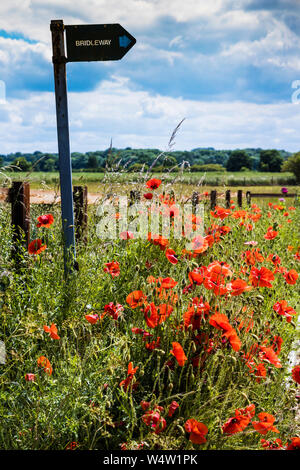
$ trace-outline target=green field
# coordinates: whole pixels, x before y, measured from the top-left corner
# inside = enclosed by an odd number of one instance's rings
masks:
[[[201,173],[179,172],[151,173],[151,177],[162,179],[166,183],[174,182],[184,184],[204,186],[281,186],[285,185],[292,186],[296,185],[292,173],[273,173],[249,171],[232,173],[220,172]],[[128,184],[135,183],[149,179],[149,174],[143,173],[105,172],[107,173],[79,172],[73,171],[73,184],[81,184],[88,185],[89,191],[95,191],[99,185],[104,184],[108,181]],[[33,188],[52,188],[58,185],[59,181],[59,172],[34,172],[30,173],[22,172],[3,172],[1,175],[0,183],[8,185],[10,180],[25,180],[30,182]]]

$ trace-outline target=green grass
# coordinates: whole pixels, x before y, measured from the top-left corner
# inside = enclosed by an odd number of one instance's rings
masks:
[[[251,186],[284,186],[295,187],[295,179],[291,173],[268,173],[249,171],[245,172],[223,173],[214,172],[203,174],[205,173],[173,172],[157,173],[151,174],[151,177],[161,178],[166,183],[190,185],[203,187],[218,186],[238,187]],[[133,185],[150,178],[146,174],[124,173],[101,173],[79,172],[73,171],[73,185],[87,185],[90,192],[96,192],[107,183],[113,184],[128,185]],[[6,172],[1,175],[2,184],[9,185],[11,180],[24,180],[29,181],[33,189],[42,188],[51,188],[58,187],[59,183],[59,176],[58,172],[34,172],[30,173],[22,172],[16,172],[14,173]]]

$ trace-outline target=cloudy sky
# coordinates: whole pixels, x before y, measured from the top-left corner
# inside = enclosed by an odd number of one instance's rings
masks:
[[[160,0],[11,0],[0,5],[0,154],[18,151],[42,151],[57,152],[57,143],[50,24],[51,19],[63,19],[65,24],[94,24],[119,23],[136,38],[137,43],[121,61],[68,63],[67,69],[71,151],[87,151],[108,148],[112,138],[113,147],[166,148],[172,131],[181,120],[185,119],[177,135],[174,150],[192,149],[198,147],[213,147],[220,149],[254,147],[275,148],[298,151],[300,144],[300,0]]]

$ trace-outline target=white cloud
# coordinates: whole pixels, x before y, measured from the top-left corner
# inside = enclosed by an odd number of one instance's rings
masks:
[[[288,28],[281,22],[273,18],[269,18],[266,34],[260,39],[249,41],[240,41],[235,43],[228,47],[224,48],[220,55],[231,61],[242,63],[250,63],[257,66],[263,66],[267,62],[281,68],[287,68],[295,70],[300,70],[299,52],[300,53],[299,37]]]
[[[64,19],[65,24],[90,23],[120,23],[126,26],[140,29],[150,25],[159,17],[163,15],[172,17],[177,21],[183,22],[193,20],[198,17],[211,17],[219,12],[229,2],[225,0],[216,0],[212,2],[199,2],[199,0],[171,0],[126,0],[90,0],[86,2],[79,0],[32,0],[10,0],[10,2],[2,2],[0,8],[0,29],[13,32],[17,31],[33,39],[50,43],[50,34],[49,25],[51,19]]]
[[[87,93],[69,93],[69,110],[71,147],[72,151],[84,151],[108,148],[112,136],[114,146],[119,148],[130,147],[166,148],[168,141],[173,130],[182,118],[186,118],[178,133],[174,150],[179,149],[191,149],[196,147],[235,148],[255,147],[270,148],[284,148],[291,151],[299,150],[298,124],[300,116],[300,105],[290,103],[268,104],[259,105],[254,103],[234,102],[202,102],[168,97],[160,95],[151,95],[145,91],[133,91],[127,78],[116,78],[111,80],[102,82],[95,91]],[[1,153],[36,150],[57,152],[54,95],[50,93],[37,94],[33,93],[24,100],[14,99],[0,106],[0,120],[2,120],[0,131]]]

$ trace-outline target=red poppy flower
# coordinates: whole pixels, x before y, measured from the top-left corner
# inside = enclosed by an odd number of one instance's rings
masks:
[[[127,377],[126,379],[121,381],[119,385],[124,388],[125,392],[132,381],[135,374],[139,367],[137,367],[133,368],[133,364],[131,361],[128,365]]]
[[[242,294],[243,292],[247,292],[251,290],[253,287],[248,285],[247,282],[241,279],[237,279],[232,281],[226,286],[229,288],[231,296],[236,296]]]
[[[208,265],[203,284],[206,289],[213,290],[215,295],[223,295],[228,293],[228,289],[225,285],[225,277],[231,276],[233,272],[229,269],[229,265],[227,263],[223,262],[214,261]]]
[[[168,304],[161,304],[156,307],[152,301],[151,304],[146,306],[144,310],[144,314],[146,322],[148,327],[153,328],[155,328],[157,325],[162,323],[169,317],[173,310],[172,306]],[[149,318],[148,314],[150,310],[150,316]]]
[[[266,234],[265,233],[264,238],[268,240],[272,240],[278,235],[278,231],[273,230],[273,227],[269,227]]]
[[[153,342],[147,343],[145,345],[146,349],[150,351],[152,351],[158,348],[159,348],[160,344],[160,337],[156,338],[158,339],[151,341]]]
[[[67,443],[66,450],[75,450],[78,446],[79,445],[78,442],[72,441],[74,442],[70,442],[68,445]]]
[[[148,410],[142,417],[143,422],[148,426],[149,426],[154,430],[155,434],[158,434],[162,432],[166,427],[166,420],[160,415],[160,411],[162,411],[162,407],[157,407],[153,410]]]
[[[264,365],[265,364],[259,363],[256,368],[255,375],[257,378],[256,380],[259,384],[261,380],[261,379],[266,377],[267,373],[266,369]]]
[[[274,274],[268,269],[264,267],[260,269],[257,268],[252,266],[249,279],[253,286],[256,287],[266,287],[271,288],[272,286],[271,282],[269,282],[274,280]]]
[[[232,347],[235,351],[239,351],[241,346],[241,343],[239,338],[236,332],[232,326],[230,325],[229,320],[226,315],[218,313],[216,313],[210,317],[209,322],[210,324],[220,330],[224,330],[223,336],[227,338],[229,341]]]
[[[296,270],[292,269],[290,271],[284,274],[284,277],[287,283],[291,285],[295,285],[298,278],[298,274]]]
[[[40,356],[37,361],[37,365],[40,367],[42,367],[47,374],[51,376],[53,370],[50,361],[44,356]]]
[[[255,405],[251,404],[244,409],[235,409],[235,416],[230,418],[226,421],[222,427],[223,433],[228,434],[235,434],[242,431],[247,427],[255,413]]]
[[[37,227],[50,227],[52,224],[54,220],[52,214],[46,214],[48,215],[43,215],[38,217],[38,222]]]
[[[296,365],[292,370],[292,376],[293,380],[299,384],[300,384],[300,365]]]
[[[107,314],[111,316],[114,320],[118,320],[118,318],[122,315],[124,308],[121,304],[116,304],[116,305],[112,302],[111,301],[110,303],[106,305],[105,304],[103,316],[102,314],[101,319]]]
[[[172,346],[173,348],[170,352],[176,359],[180,367],[184,366],[185,361],[186,363],[187,358],[181,345],[177,342],[172,342]]]
[[[89,314],[85,315],[86,320],[91,324],[95,324],[99,319],[99,318],[98,314]]]
[[[259,421],[253,421],[252,424],[255,430],[261,434],[264,435],[271,431],[278,433],[279,433],[278,429],[274,426],[273,425],[275,418],[274,416],[268,413],[264,412],[258,414]]]
[[[274,350],[270,347],[260,346],[260,351],[259,355],[262,361],[263,360],[264,360],[272,364],[277,368],[281,368],[282,366],[278,357]]]
[[[28,381],[35,381],[35,379],[36,375],[32,373],[29,373],[25,374],[25,380]]]
[[[264,439],[261,439],[261,443],[262,447],[268,450],[279,450],[284,449],[281,439],[278,438],[273,441],[268,441]]]
[[[160,185],[162,181],[159,179],[153,178],[151,179],[146,182],[146,186],[151,189],[153,190],[157,189]]]
[[[152,235],[152,234],[150,231],[148,234],[148,241],[149,241],[155,245],[160,247],[160,248],[163,252],[167,247],[169,244],[169,240],[166,238],[160,235]]]
[[[210,211],[211,215],[215,218],[219,218],[222,220],[229,216],[231,214],[231,210],[230,209],[226,209],[218,206],[216,206],[214,210],[215,211]]]
[[[199,235],[198,236],[192,239],[192,245],[191,249],[193,253],[194,254],[198,254],[196,255],[203,253],[208,249],[209,245],[208,241],[205,236],[205,238]]]
[[[232,328],[232,326],[230,325],[228,317],[226,315],[218,313],[214,314],[210,317],[209,322],[211,325],[220,330],[226,331],[230,331]]]
[[[119,236],[120,236],[120,238],[124,240],[133,239],[134,237],[133,233],[128,231],[123,231],[125,232],[121,232]]]
[[[134,334],[138,334],[143,335],[143,339],[145,339],[147,337],[151,337],[152,335],[150,333],[143,329],[134,327],[130,329]]]
[[[223,332],[225,333],[222,335],[228,339],[231,346],[235,351],[239,351],[241,347],[241,342],[236,332],[232,327],[231,330]]]
[[[168,277],[161,279],[161,288],[166,289],[172,289],[174,287],[179,283],[173,279],[169,277]]]
[[[208,429],[206,425],[194,419],[190,419],[188,420],[187,420],[184,426],[186,431],[191,434],[190,435],[189,440],[192,442],[196,444],[202,444],[206,442],[207,441],[205,437],[208,431]]]
[[[114,261],[107,263],[105,263],[105,267],[103,268],[104,272],[110,273],[112,277],[118,277],[120,274],[120,270],[119,263]]]
[[[168,260],[169,261],[173,264],[177,264],[178,263],[178,259],[174,250],[172,249],[167,249],[165,253],[166,256]]]
[[[188,274],[189,280],[194,283],[198,285],[201,285],[203,282],[207,268],[204,266],[201,267],[195,268],[194,267],[193,271]]]
[[[275,303],[273,306],[274,311],[283,316],[286,317],[287,322],[291,322],[293,314],[294,315],[296,315],[296,312],[292,307],[288,306],[287,301],[283,300]]]
[[[169,407],[168,413],[168,417],[172,417],[176,410],[179,406],[179,405],[176,401],[172,401],[172,402]]]
[[[260,262],[260,263],[264,261],[264,258],[260,252],[260,249],[253,249],[251,250],[247,250],[244,252],[243,252],[241,256],[245,261],[247,265],[253,265],[253,266],[257,263],[255,262]]]
[[[60,338],[57,333],[57,328],[55,324],[53,322],[50,327],[49,327],[45,325],[43,327],[44,331],[50,334],[50,337],[53,339],[59,340]]]
[[[144,195],[145,199],[150,200],[153,198],[153,194],[151,193],[145,193]]]
[[[286,450],[300,450],[300,438],[298,437],[295,437],[291,438],[291,443],[287,445]]]
[[[246,210],[237,210],[232,213],[232,217],[236,219],[240,219],[238,218],[244,219],[248,217],[248,214]]]
[[[193,298],[192,304],[189,305],[188,310],[184,313],[183,317],[185,326],[187,329],[189,325],[192,325],[193,329],[193,330],[200,329],[200,325],[201,321],[205,316],[209,314],[210,308],[210,306],[208,302],[203,302],[203,298],[201,295],[200,299],[197,297]]]
[[[43,245],[41,239],[36,239],[29,243],[28,250],[29,254],[33,254],[35,255],[39,254],[47,248],[47,245]]]
[[[145,410],[149,408],[150,406],[150,402],[143,401],[142,400],[140,404],[143,410]]]
[[[138,290],[132,292],[127,296],[126,301],[132,309],[137,308],[137,307],[142,305],[146,299],[146,297],[143,293],[142,291]]]
[[[280,258],[277,254],[272,254],[271,252],[267,258],[267,260],[274,264],[274,266],[276,266],[281,263],[281,259]]]

